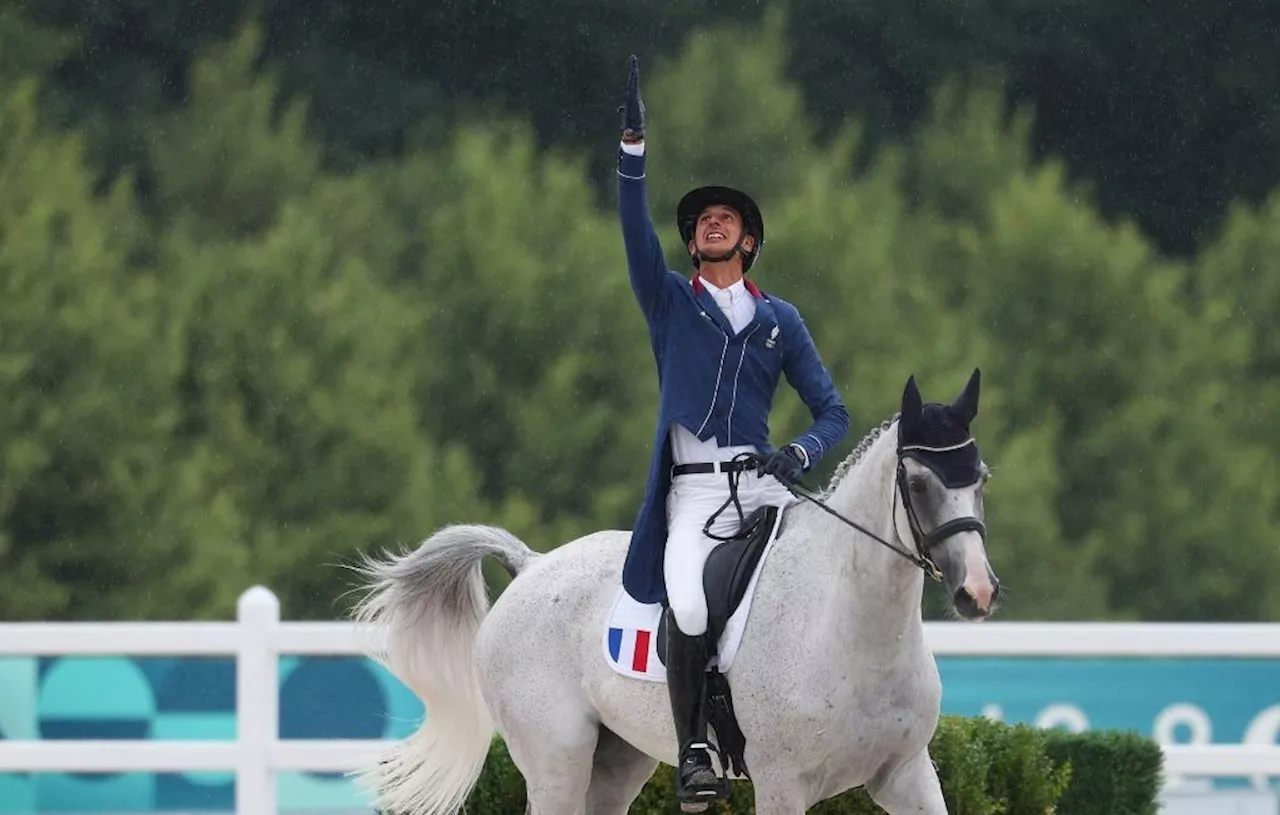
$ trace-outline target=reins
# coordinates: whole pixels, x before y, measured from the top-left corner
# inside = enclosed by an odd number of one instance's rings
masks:
[[[793,495],[810,502],[834,517],[889,549],[921,569],[930,577],[941,583],[943,576],[937,565],[929,558],[897,546],[833,509],[816,496],[799,486],[782,482]],[[917,534],[918,523],[913,509],[904,494],[904,504],[911,520],[913,535]],[[895,488],[895,494],[901,491],[898,484]],[[917,547],[921,545],[917,537]]]
[[[900,494],[917,549],[915,553],[894,544],[830,507],[817,496],[797,483],[790,484],[778,479],[793,495],[809,502],[913,564],[938,583],[944,579],[940,569],[928,554],[931,548],[952,535],[973,530],[985,539],[986,529],[982,521],[973,517],[955,518],[940,525],[929,533],[924,532],[906,487],[903,456],[900,452],[895,477],[895,497]],[[738,485],[744,466],[727,473],[730,497],[706,520],[702,532],[709,538],[723,542],[747,537],[752,530],[745,528],[726,536],[714,535],[710,529],[716,518],[732,504],[738,513],[740,523],[746,520],[738,496]],[[755,453],[745,452],[734,456],[732,463],[754,461],[757,469],[763,466],[765,458]]]
[[[740,528],[735,532],[726,536],[715,535],[710,530],[717,517],[731,504],[736,508],[740,525],[745,519],[745,515],[738,497],[738,485],[742,474],[746,469],[745,465],[726,474],[729,486],[729,498],[713,513],[709,516],[704,524],[703,533],[708,538],[722,542],[744,539],[753,531],[754,527]],[[755,453],[746,452],[738,454],[731,459],[731,463],[754,461],[757,469],[763,465],[764,459]]]

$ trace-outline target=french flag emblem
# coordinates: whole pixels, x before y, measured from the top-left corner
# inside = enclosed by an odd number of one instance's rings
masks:
[[[666,670],[657,653],[657,632],[661,623],[663,607],[660,603],[639,603],[619,586],[616,600],[604,623],[601,640],[603,657],[616,672],[628,677],[655,682],[666,682]]]
[[[650,674],[654,666],[661,667],[657,660],[654,632],[643,629],[610,627],[608,631],[608,650],[611,658],[616,666],[628,672],[641,675]]]

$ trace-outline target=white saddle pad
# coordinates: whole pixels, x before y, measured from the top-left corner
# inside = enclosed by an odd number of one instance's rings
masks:
[[[662,612],[661,603],[639,603],[619,585],[614,603],[604,626],[602,642],[605,659],[613,669],[624,676],[657,682],[666,682],[666,672],[657,655],[657,634]],[[729,670],[742,637],[760,571],[774,546],[785,508],[780,508],[776,514],[769,538],[752,575],[740,604],[728,620],[721,636],[713,663],[722,674]]]

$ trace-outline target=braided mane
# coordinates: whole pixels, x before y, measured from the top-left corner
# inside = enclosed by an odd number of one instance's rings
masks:
[[[877,425],[873,426],[855,446],[848,456],[838,465],[822,494],[824,499],[830,496],[838,485],[848,473],[862,458],[879,437],[892,426],[895,421],[899,418],[900,414],[896,412],[894,414]]]

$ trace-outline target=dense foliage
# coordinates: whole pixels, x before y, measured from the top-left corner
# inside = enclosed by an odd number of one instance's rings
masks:
[[[1162,767],[1162,751],[1154,742],[1132,733],[1074,733],[1039,730],[1026,725],[1010,725],[985,719],[943,716],[931,743],[929,752],[936,765],[949,812],[970,815],[1152,815],[1156,812]],[[466,805],[473,815],[519,812],[526,808],[525,783],[499,738],[494,740],[483,772]],[[673,790],[674,774],[671,766],[660,765],[629,810],[636,815],[663,815],[680,811]],[[817,815],[876,815],[883,812],[861,787],[823,801],[809,810]],[[730,797],[709,808],[709,815],[749,815],[754,812],[751,783],[742,781],[733,783]]]
[[[644,325],[627,285],[612,196],[592,180],[592,167],[615,157],[617,77],[572,108],[591,134],[577,146],[545,147],[534,125],[547,114],[458,116],[397,153],[335,167],[327,131],[342,124],[316,112],[265,26],[245,25],[195,50],[195,26],[239,18],[234,2],[164,34],[198,55],[181,76],[166,70],[155,92],[180,83],[182,104],[60,106],[77,63],[103,55],[76,49],[60,26],[101,11],[78,35],[100,37],[116,5],[41,4],[38,28],[10,1],[0,13],[0,619],[222,617],[255,581],[279,591],[287,617],[334,617],[350,580],[338,566],[357,550],[414,543],[450,520],[503,523],[542,550],[601,527],[629,527],[641,497],[657,390]],[[1276,544],[1280,387],[1280,199],[1232,208],[1220,236],[1189,258],[1171,258],[1133,225],[1109,222],[1061,161],[1039,159],[1035,108],[1004,115],[1004,86],[942,82],[907,140],[882,143],[863,167],[870,117],[823,121],[808,112],[805,88],[788,79],[790,22],[773,12],[750,24],[694,31],[645,75],[652,208],[674,268],[684,268],[671,219],[676,198],[693,183],[730,178],[758,195],[770,240],[753,274],[761,285],[799,303],[853,415],[853,433],[812,479],[821,480],[868,428],[891,414],[912,372],[930,398],[951,398],[975,365],[985,373],[978,437],[995,474],[989,490],[990,556],[1008,591],[1004,619],[1272,619],[1280,610],[1280,548]],[[795,394],[783,390],[773,432],[783,439],[809,419]],[[128,158],[117,177],[102,175],[102,151]],[[379,67],[409,58],[389,47]],[[89,72],[84,89],[117,74]],[[165,32],[153,15],[137,31]]]
[[[933,89],[947,77],[1005,77],[1007,97],[1035,110],[1034,151],[1063,156],[1071,173],[1095,186],[1105,216],[1133,218],[1166,251],[1189,254],[1215,233],[1229,204],[1239,198],[1258,203],[1280,179],[1280,111],[1274,103],[1280,76],[1280,53],[1274,48],[1280,10],[1264,0],[1179,5],[1173,13],[1153,14],[1147,6],[1090,0],[1053,4],[1023,0],[969,3],[805,0],[684,0],[654,4],[616,0],[550,5],[534,0],[479,4],[454,0],[410,4],[397,0],[199,0],[190,3],[171,0],[0,0],[0,65],[29,58],[50,44],[42,35],[6,36],[5,14],[23,13],[53,32],[71,34],[80,47],[60,52],[48,90],[52,112],[95,133],[92,152],[109,171],[148,163],[150,135],[137,122],[188,100],[188,69],[204,44],[227,36],[246,19],[261,19],[265,33],[261,61],[279,70],[285,90],[311,99],[311,120],[331,160],[347,165],[374,155],[396,154],[417,137],[445,138],[457,114],[494,107],[514,110],[529,120],[540,141],[587,152],[614,133],[606,111],[614,105],[627,52],[638,52],[653,66],[675,60],[690,32],[729,21],[751,30],[780,9],[786,11],[787,76],[796,81],[806,110],[824,128],[838,127],[850,114],[865,121],[872,145],[907,136],[926,118]],[[591,153],[593,175],[607,182],[610,157]],[[770,104],[766,93],[747,102],[762,112]],[[692,74],[684,92],[699,95]]]

